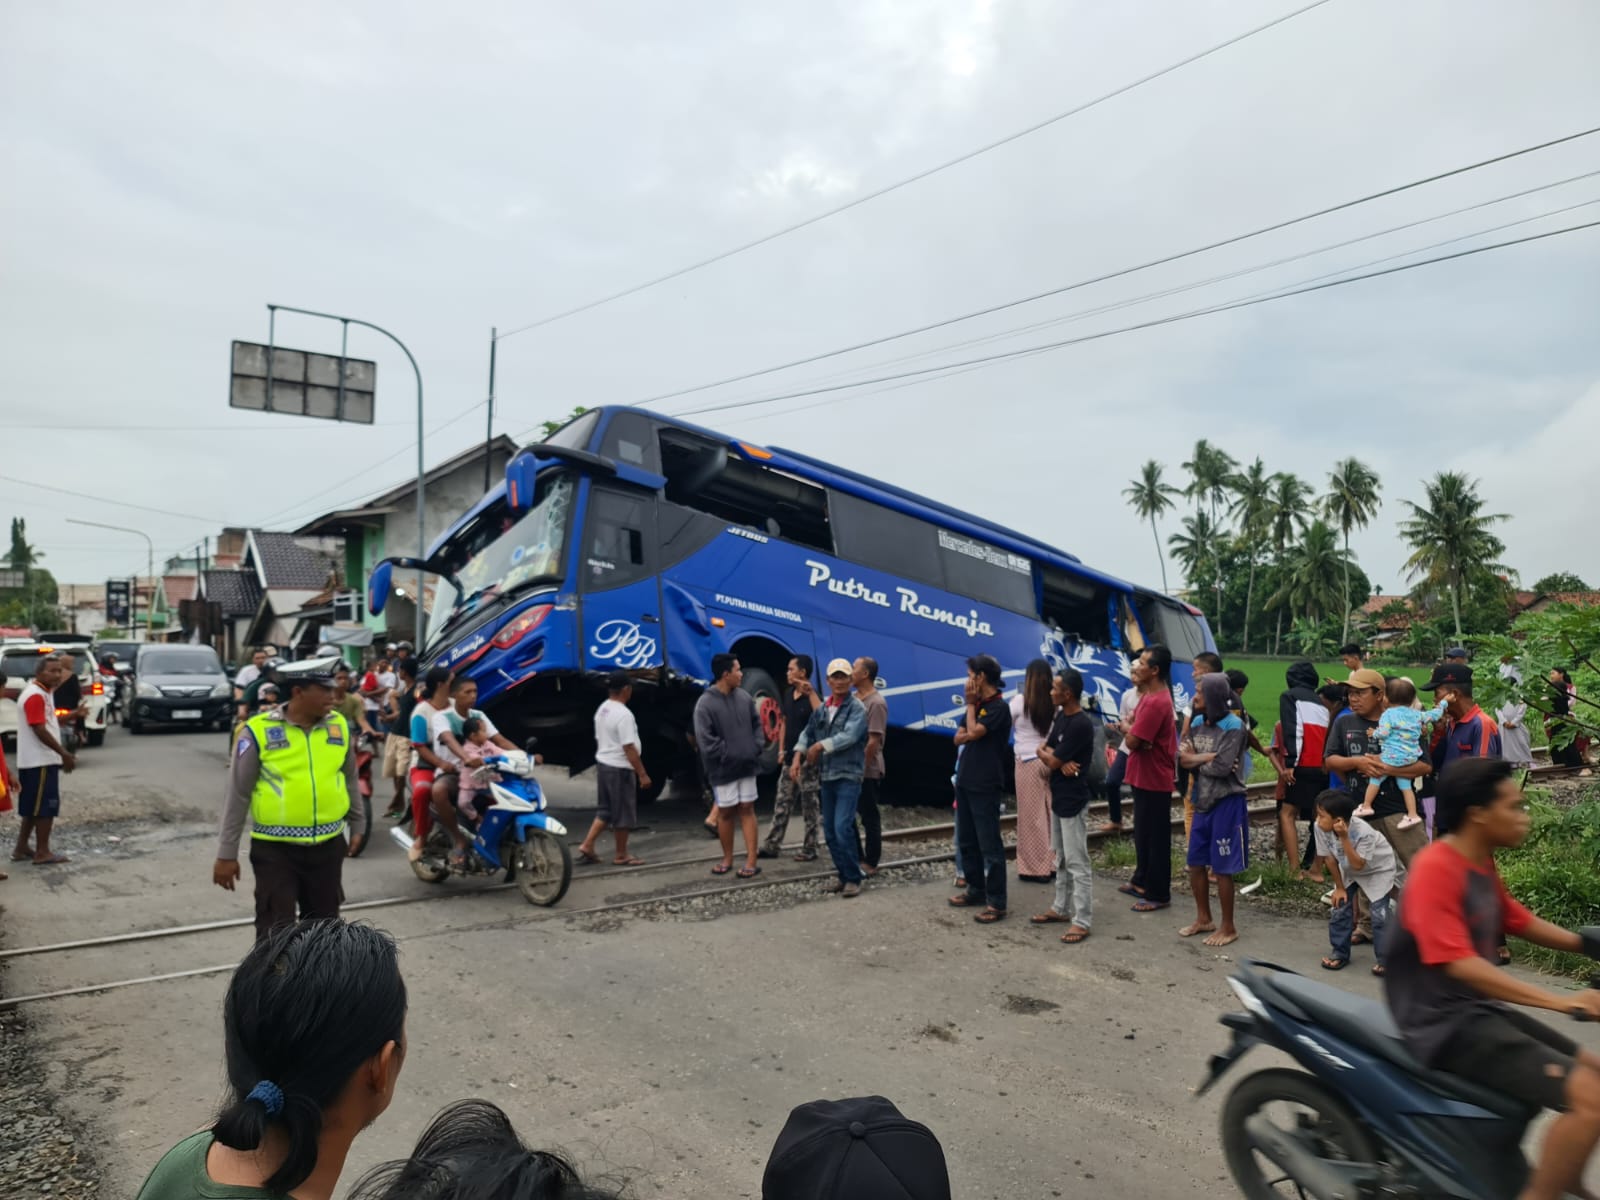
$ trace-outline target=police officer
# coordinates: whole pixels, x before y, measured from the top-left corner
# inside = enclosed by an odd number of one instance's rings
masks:
[[[233,891],[240,876],[238,849],[247,810],[252,820],[250,859],[255,880],[256,930],[258,942],[279,926],[299,919],[337,917],[342,899],[342,864],[348,851],[344,830],[348,820],[351,842],[358,847],[367,834],[365,808],[350,801],[358,792],[353,736],[344,718],[332,710],[335,658],[278,666],[275,681],[287,700],[280,708],[251,716],[241,728],[231,756],[230,783],[223,813],[213,880],[219,886]]]

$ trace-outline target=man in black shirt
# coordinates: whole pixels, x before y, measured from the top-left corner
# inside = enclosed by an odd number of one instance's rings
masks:
[[[1051,696],[1058,709],[1051,728],[1038,752],[1038,762],[1049,774],[1052,813],[1051,840],[1056,857],[1055,894],[1052,908],[1031,918],[1034,924],[1065,922],[1070,926],[1060,939],[1069,945],[1083,942],[1090,934],[1092,915],[1092,868],[1088,850],[1086,809],[1090,799],[1089,772],[1095,748],[1095,720],[1081,709],[1083,678],[1077,670],[1069,668],[1055,675]],[[1033,769],[1034,764],[1026,764],[1018,770]]]
[[[1362,797],[1370,779],[1381,779],[1380,789],[1374,803],[1374,816],[1365,819],[1390,843],[1402,867],[1407,867],[1428,842],[1423,824],[1402,828],[1400,822],[1406,815],[1406,807],[1393,777],[1421,778],[1432,770],[1425,758],[1409,768],[1388,767],[1380,758],[1380,745],[1374,734],[1387,703],[1385,678],[1375,670],[1363,668],[1350,673],[1345,697],[1351,711],[1335,719],[1329,729],[1324,754],[1324,767],[1338,774],[1344,786],[1355,796]],[[1372,933],[1364,893],[1357,892],[1358,918],[1357,941],[1371,941]]]
[[[988,925],[1006,917],[1006,856],[1000,828],[1000,808],[1005,792],[1004,762],[1010,757],[1011,713],[1001,697],[1001,667],[991,655],[981,654],[967,659],[966,705],[964,719],[954,738],[960,752],[955,783],[957,836],[960,872],[967,882],[966,890],[948,900],[952,907],[983,907],[974,920]]]
[[[808,723],[812,713],[823,702],[810,681],[814,663],[810,656],[801,654],[791,659],[788,665],[787,685],[780,697],[781,711],[780,735],[781,755],[772,825],[759,851],[759,857],[778,858],[797,796],[805,825],[803,848],[793,856],[796,861],[807,862],[817,860],[820,838],[820,768],[800,758],[800,778],[798,783],[790,776],[795,759],[795,745]]]

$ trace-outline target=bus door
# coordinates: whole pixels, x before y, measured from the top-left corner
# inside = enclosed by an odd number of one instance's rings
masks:
[[[639,672],[660,668],[665,660],[657,554],[655,499],[650,494],[591,483],[578,565],[580,587],[583,663],[587,670]]]

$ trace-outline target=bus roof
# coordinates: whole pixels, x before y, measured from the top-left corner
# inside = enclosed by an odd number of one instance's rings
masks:
[[[598,445],[615,412],[635,412],[657,421],[737,448],[754,444],[767,456],[757,459],[808,481],[838,489],[911,516],[930,520],[1038,561],[1068,569],[1075,574],[1120,591],[1147,591],[1160,596],[1159,590],[1143,588],[1085,565],[1079,558],[1033,538],[932,499],[796,451],[756,444],[648,409],[621,405],[607,405],[596,409],[601,414],[592,444]],[[442,547],[454,532],[503,497],[507,488],[502,478],[428,549],[430,556]]]

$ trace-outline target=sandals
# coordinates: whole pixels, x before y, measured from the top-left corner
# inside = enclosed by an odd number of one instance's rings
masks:
[[[983,911],[974,915],[974,921],[983,924],[991,924],[1003,920],[1007,915],[1007,910],[996,908],[992,906],[986,906]]]
[[[1332,972],[1341,971],[1349,965],[1349,960],[1342,960],[1331,958],[1322,958],[1321,963],[1322,969]]]
[[[949,897],[948,902],[949,906],[958,908],[969,907],[978,907],[984,904],[982,897],[973,897],[965,893]]]
[[[1378,977],[1383,977],[1386,973],[1385,968],[1383,964],[1375,964],[1371,969],[1371,974]]]
[[[738,878],[743,879],[750,879],[762,874],[762,868],[759,866],[741,867],[736,873]]]
[[[1086,940],[1091,936],[1090,931],[1079,927],[1074,927],[1061,936],[1059,940],[1066,944],[1078,944]]]
[[[611,865],[623,867],[635,867],[645,865],[645,860],[630,856],[626,858],[614,858]]]
[[[1034,915],[1030,917],[1030,923],[1037,925],[1059,922],[1068,922],[1067,918],[1051,909]]]
[[[801,851],[795,853],[792,857],[793,861],[800,862],[809,862],[817,860],[818,854],[814,851]]]
[[[1130,906],[1133,912],[1144,914],[1156,912],[1170,907],[1170,902],[1154,902],[1147,899]]]
[[[599,856],[591,852],[580,847],[577,852],[579,865],[593,865],[600,864],[601,860]]]
[[[717,876],[723,876],[731,872],[733,868],[731,863],[723,863],[712,867],[710,873]]]
[[[1136,887],[1130,883],[1118,887],[1116,891],[1122,894],[1138,898],[1142,898],[1144,894],[1143,890]]]

